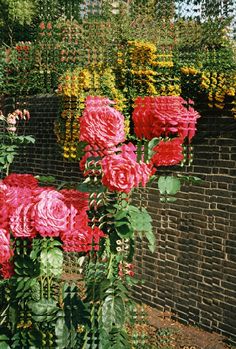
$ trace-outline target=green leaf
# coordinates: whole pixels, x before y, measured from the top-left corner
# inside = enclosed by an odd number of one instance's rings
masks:
[[[153,151],[153,149],[160,141],[160,139],[158,138],[153,138],[152,140],[148,142],[148,160],[150,160],[155,153],[155,151]]]
[[[28,143],[33,143],[34,145],[35,141],[35,138],[33,136],[27,135],[29,136],[24,136],[24,141],[26,141]]]
[[[131,238],[133,235],[134,231],[132,226],[129,222],[125,222],[121,221],[119,222],[115,222],[115,225],[117,233],[121,238]]]
[[[9,154],[5,157],[7,158],[7,162],[11,164],[12,163],[14,159],[14,155],[10,153],[11,154]]]
[[[57,345],[57,348],[60,349],[68,348],[68,341],[69,333],[65,323],[64,313],[62,312],[60,312],[57,314],[58,318],[55,325],[55,331],[56,339],[55,341]]]
[[[164,195],[166,192],[166,177],[164,176],[160,176],[158,180],[158,187],[161,194]]]
[[[191,176],[181,175],[179,174],[177,175],[180,180],[183,181],[187,181],[191,183],[201,183],[203,180],[199,177],[195,176]]]
[[[154,253],[156,248],[156,238],[153,232],[154,231],[149,231],[145,233],[145,235],[148,241],[149,242],[148,247],[151,253]]]
[[[167,197],[166,200],[166,202],[168,202],[172,203],[178,200],[176,199],[178,198],[172,197]]]
[[[50,300],[42,299],[41,301],[37,301],[37,302],[32,301],[28,302],[28,306],[31,311],[32,315],[32,318],[37,322],[50,322],[56,319],[59,309],[56,302],[54,300]]]
[[[131,205],[128,207],[129,215],[130,218],[129,218],[131,225],[135,232],[136,231],[140,231],[140,232],[144,231],[148,231],[152,229],[152,223],[151,225],[152,219],[151,217],[145,208],[138,209],[137,207]]]
[[[47,275],[60,276],[62,272],[63,260],[63,253],[61,249],[57,247],[54,247],[50,249],[43,249],[40,254],[40,267],[41,273]]]
[[[180,180],[178,178],[170,176],[167,176],[166,179],[166,190],[167,194],[174,195],[180,190]]]
[[[36,180],[37,178],[39,182],[42,183],[54,183],[56,180],[56,178],[52,176],[35,176]]]
[[[180,189],[180,181],[178,178],[171,176],[160,176],[158,182],[158,186],[159,190],[162,195],[168,194],[169,195],[175,195]]]
[[[115,221],[116,220],[120,220],[127,216],[128,212],[128,211],[127,209],[124,209],[117,211],[114,216]]]
[[[123,299],[119,296],[115,296],[111,294],[109,294],[105,299],[102,308],[102,322],[104,326],[104,328],[108,333],[112,328],[114,326],[120,328],[124,325],[125,317],[125,308]]]

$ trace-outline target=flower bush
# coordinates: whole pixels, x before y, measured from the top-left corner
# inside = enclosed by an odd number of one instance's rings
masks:
[[[76,243],[76,239],[83,238],[86,245],[87,251],[92,249],[93,233],[96,235],[96,245],[99,241],[98,236],[105,236],[102,232],[99,233],[96,229],[94,230],[89,227],[89,219],[87,213],[88,207],[88,196],[84,193],[82,193],[77,190],[61,190],[60,192],[51,187],[40,187],[37,181],[32,175],[26,174],[15,174],[13,173],[3,179],[0,187],[0,191],[5,199],[2,203],[2,211],[6,212],[1,227],[5,237],[9,240],[10,232],[14,238],[27,238],[32,239],[38,237],[60,237],[62,241],[66,240],[66,245],[65,250],[69,250],[75,252],[81,252],[77,246],[73,251],[73,247]],[[73,231],[75,233],[73,245],[68,246],[68,242],[73,235]],[[2,228],[8,226],[8,230]]]
[[[136,282],[134,268],[132,264],[136,235],[146,239],[152,253],[155,249],[155,237],[152,231],[151,218],[145,208],[137,208],[131,204],[131,193],[139,187],[143,187],[158,174],[156,167],[176,165],[183,161],[183,143],[187,138],[189,142],[194,135],[198,116],[192,107],[187,108],[182,105],[183,100],[175,97],[170,98],[158,97],[138,98],[135,104],[133,113],[134,127],[138,141],[134,143],[125,140],[125,117],[115,107],[115,102],[106,97],[96,96],[88,96],[85,101],[85,106],[80,122],[80,131],[78,136],[85,152],[80,164],[85,177],[84,181],[75,188],[58,189],[53,186],[41,186],[38,179],[29,174],[9,174],[0,183],[1,218],[0,223],[0,240],[2,247],[0,254],[0,274],[2,278],[10,306],[5,308],[6,315],[2,332],[4,336],[2,342],[6,345],[41,348],[57,347],[62,348],[104,347],[131,348],[131,341],[126,330],[129,310],[132,305],[130,297],[130,287]],[[77,252],[82,259],[82,275],[85,287],[86,298],[80,299],[77,285],[70,286],[60,281],[63,270],[63,253]],[[180,187],[177,178],[160,176],[158,182],[159,189],[168,188],[167,182],[171,186],[168,194],[176,193]],[[13,319],[12,315],[12,305],[18,311]]]

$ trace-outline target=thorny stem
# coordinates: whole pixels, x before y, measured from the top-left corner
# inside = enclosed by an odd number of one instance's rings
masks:
[[[6,165],[6,176],[10,175],[9,174],[10,167],[10,163],[9,163],[7,164]]]
[[[108,268],[108,273],[107,278],[110,279],[112,278],[113,269],[112,265],[114,257],[114,254],[111,254],[110,256]]]

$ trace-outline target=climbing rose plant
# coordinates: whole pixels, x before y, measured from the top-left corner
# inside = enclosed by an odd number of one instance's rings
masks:
[[[0,320],[3,325],[0,331],[0,347],[13,348],[107,348],[131,349],[132,341],[127,332],[127,325],[132,302],[130,295],[130,287],[136,282],[133,261],[134,248],[137,235],[142,239],[146,239],[151,252],[155,251],[155,237],[152,230],[151,218],[146,209],[133,206],[131,200],[132,191],[144,186],[158,174],[158,167],[176,165],[184,161],[183,145],[186,139],[190,142],[195,132],[198,115],[191,106],[183,106],[183,99],[158,97],[137,99],[132,117],[137,138],[135,144],[125,139],[125,117],[115,109],[114,102],[105,97],[89,96],[85,102],[85,108],[80,121],[80,140],[84,146],[84,155],[79,163],[85,179],[74,188],[64,188],[59,190],[52,186],[41,186],[36,178],[29,174],[10,174],[0,181],[0,271],[2,278],[0,285],[4,290],[4,297],[0,304],[4,318]],[[76,252],[82,267],[83,288],[85,295],[81,297],[77,284],[62,282],[63,272],[63,253]],[[170,193],[176,192],[178,188],[175,177],[159,177],[158,183],[160,191],[164,188]]]

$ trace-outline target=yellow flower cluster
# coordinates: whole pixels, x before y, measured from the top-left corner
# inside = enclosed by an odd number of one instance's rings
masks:
[[[77,156],[77,144],[79,132],[79,117],[81,114],[79,110],[76,110],[76,101],[66,97],[64,99],[64,109],[61,114],[61,118],[55,122],[54,131],[57,137],[57,142],[61,145],[63,152],[63,157],[67,159],[75,159]],[[68,107],[68,103],[69,105],[71,107]]]
[[[92,86],[92,75],[88,69],[76,69],[72,71],[68,71],[60,78],[61,82],[58,88],[58,93],[64,96],[69,97],[76,97],[77,99],[78,95],[80,95],[82,91],[90,89]]]
[[[116,87],[116,78],[114,74],[112,69],[108,66],[103,72],[101,69],[100,76],[100,95],[102,91],[102,95],[110,97],[111,99],[115,101],[115,108],[120,111],[123,111],[126,105],[125,104],[126,100],[124,96],[120,90]]]
[[[173,55],[171,54],[159,54],[155,56],[158,60],[153,63],[154,66],[160,68],[173,68],[174,66],[174,62],[172,61]]]
[[[178,82],[177,78],[175,79],[174,79],[173,83],[161,84],[159,90],[159,94],[165,96],[179,96],[181,93],[181,86]]]
[[[225,106],[225,102],[226,96],[234,97],[236,88],[235,78],[228,76],[224,73],[223,72],[219,73],[215,71],[211,72],[207,71],[202,73],[200,87],[207,92],[208,100],[209,101],[208,106],[211,108],[215,107],[219,109],[223,109]]]
[[[66,123],[65,138],[63,148],[63,154],[64,158],[69,159],[76,159],[77,155],[77,146],[79,131],[79,114],[77,117],[76,112],[71,119],[69,117],[66,121]]]
[[[156,59],[156,50],[157,50],[155,45],[149,42],[133,41],[128,41],[130,58],[133,67],[140,66],[144,65],[144,66],[148,65],[152,66]]]
[[[127,51],[121,52],[120,50],[117,55],[117,67],[116,71],[121,89],[125,92],[131,92],[133,100],[134,98],[140,95],[149,95],[153,96],[158,95],[180,95],[181,91],[181,88],[179,79],[174,72],[173,54],[171,53],[157,54],[157,49],[155,45],[149,42],[129,41]],[[129,90],[125,84],[128,80]]]
[[[149,95],[157,95],[157,91],[155,85],[156,80],[155,77],[157,74],[155,70],[154,71],[157,56],[156,53],[157,50],[155,45],[151,43],[147,42],[133,41],[129,41],[128,44],[129,46],[128,51],[130,68],[130,72],[133,76],[133,80],[134,86],[140,94]]]
[[[184,67],[180,67],[182,68],[180,69],[183,74],[188,75],[195,75],[199,74],[199,70],[194,67],[182,66]]]

